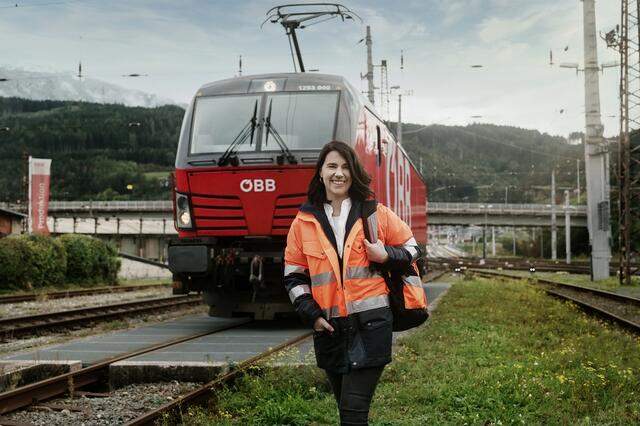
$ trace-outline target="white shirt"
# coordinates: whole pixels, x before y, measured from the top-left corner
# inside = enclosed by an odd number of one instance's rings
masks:
[[[344,241],[345,239],[346,223],[352,204],[350,198],[347,198],[341,202],[340,216],[333,216],[333,207],[328,203],[324,203],[324,209],[331,227],[334,233],[337,245],[337,249],[339,257],[342,258],[343,254]]]

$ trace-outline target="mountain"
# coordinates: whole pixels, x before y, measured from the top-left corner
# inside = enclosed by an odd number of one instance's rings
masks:
[[[0,97],[0,201],[14,202],[22,197],[22,185],[20,177],[24,171],[24,155],[52,159],[51,178],[51,198],[60,200],[75,199],[113,200],[122,199],[170,199],[170,189],[167,179],[168,174],[174,167],[175,154],[184,110],[175,104],[152,108],[130,107],[121,105],[49,100],[32,100]]]
[[[465,126],[452,126],[436,125],[424,126],[407,123],[403,125],[403,145],[418,168],[422,162],[422,173],[429,186],[429,200],[437,202],[541,203],[549,203],[552,171],[555,171],[557,203],[563,203],[563,190],[569,190],[573,199],[577,194],[573,191],[577,186],[577,173],[580,173],[581,202],[586,202],[584,174],[584,149],[582,145],[576,145],[562,137],[550,135],[533,130],[489,124],[473,124]],[[391,123],[391,128],[395,129],[395,123]]]
[[[113,84],[90,78],[83,77],[81,79],[69,72],[34,72],[0,67],[0,79],[8,79],[0,82],[0,97],[15,97],[33,100],[64,100],[106,104],[119,104],[127,106],[137,106],[151,108],[166,105],[177,105],[176,101],[140,91],[123,88]]]

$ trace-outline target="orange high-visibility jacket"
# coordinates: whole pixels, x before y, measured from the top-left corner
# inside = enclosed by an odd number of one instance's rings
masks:
[[[361,215],[362,204],[354,200],[346,223],[343,257],[339,258],[336,249],[335,236],[324,211],[308,203],[302,206],[290,228],[285,253],[284,283],[291,300],[304,323],[311,327],[320,316],[326,318],[334,328],[334,332],[314,332],[314,348],[318,366],[327,370],[343,374],[353,369],[381,366],[391,362],[392,330],[393,317],[389,306],[388,291],[384,278],[375,270],[371,269],[366,253]],[[421,254],[408,226],[390,210],[378,203],[376,214],[378,237],[385,245],[389,260],[382,266],[389,270],[406,271]],[[406,308],[426,308],[426,299],[417,270],[415,276],[403,276],[405,303]]]
[[[383,277],[377,272],[370,269],[365,247],[362,221],[357,214],[350,214],[351,220],[355,219],[345,238],[343,253],[343,258],[339,259],[336,249],[330,239],[333,235],[331,228],[322,225],[324,211],[315,213],[306,204],[297,215],[290,228],[285,253],[285,282],[291,301],[295,303],[298,297],[309,294],[313,297],[325,319],[340,317],[376,308],[389,306],[388,290]],[[377,204],[378,237],[385,245],[390,257],[390,262],[397,261],[391,250],[400,248],[405,253],[407,262],[413,263],[420,253],[410,228],[393,212],[382,204]],[[410,309],[426,307],[426,302],[419,275],[406,277],[405,306]],[[352,207],[352,213],[357,213],[359,202]],[[412,287],[420,290],[412,293]]]

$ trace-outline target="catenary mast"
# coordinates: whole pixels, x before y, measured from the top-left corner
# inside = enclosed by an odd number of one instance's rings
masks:
[[[609,183],[609,152],[607,143],[603,136],[604,129],[601,121],[599,91],[599,68],[597,56],[597,47],[595,5],[594,0],[583,0],[584,44],[585,102],[586,129],[585,142],[585,159],[587,187],[587,203],[588,213],[587,217],[591,248],[592,275],[594,280],[601,280],[609,277],[610,245],[611,232],[610,227]]]

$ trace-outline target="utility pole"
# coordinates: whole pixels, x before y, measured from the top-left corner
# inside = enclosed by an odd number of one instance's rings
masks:
[[[565,237],[566,259],[566,264],[571,264],[571,233],[570,210],[570,192],[567,190],[565,190]]]
[[[581,201],[581,197],[580,178],[580,159],[576,159],[577,177],[576,175],[577,193],[577,205],[580,205]]]
[[[496,255],[496,250],[495,233],[495,226],[492,226],[492,256],[495,257]]]
[[[586,126],[585,139],[585,164],[587,188],[587,216],[591,247],[591,256],[593,276],[594,281],[609,278],[610,242],[610,227],[609,218],[610,214],[609,197],[609,157],[608,146],[603,137],[603,126],[600,119],[600,109],[599,86],[595,13],[595,0],[583,0],[584,40],[585,105]]]
[[[388,82],[387,63],[387,59],[382,59],[380,65],[381,71],[380,76],[381,80],[380,91],[380,113],[382,114],[384,110],[386,103],[386,109],[387,113],[386,116],[386,120],[389,120],[389,91]]]
[[[557,260],[557,219],[556,215],[555,186],[555,165],[552,171],[551,192],[551,256],[552,260]]]
[[[397,134],[398,144],[402,146],[402,112],[401,114],[402,108],[402,94],[398,94],[398,98],[399,106],[398,113]]]
[[[375,104],[374,87],[374,81],[373,83],[374,76],[373,72],[372,49],[372,39],[371,35],[370,26],[366,26],[366,36],[367,58],[367,71],[366,78],[368,81],[368,89],[367,93],[369,101],[373,105]]]

